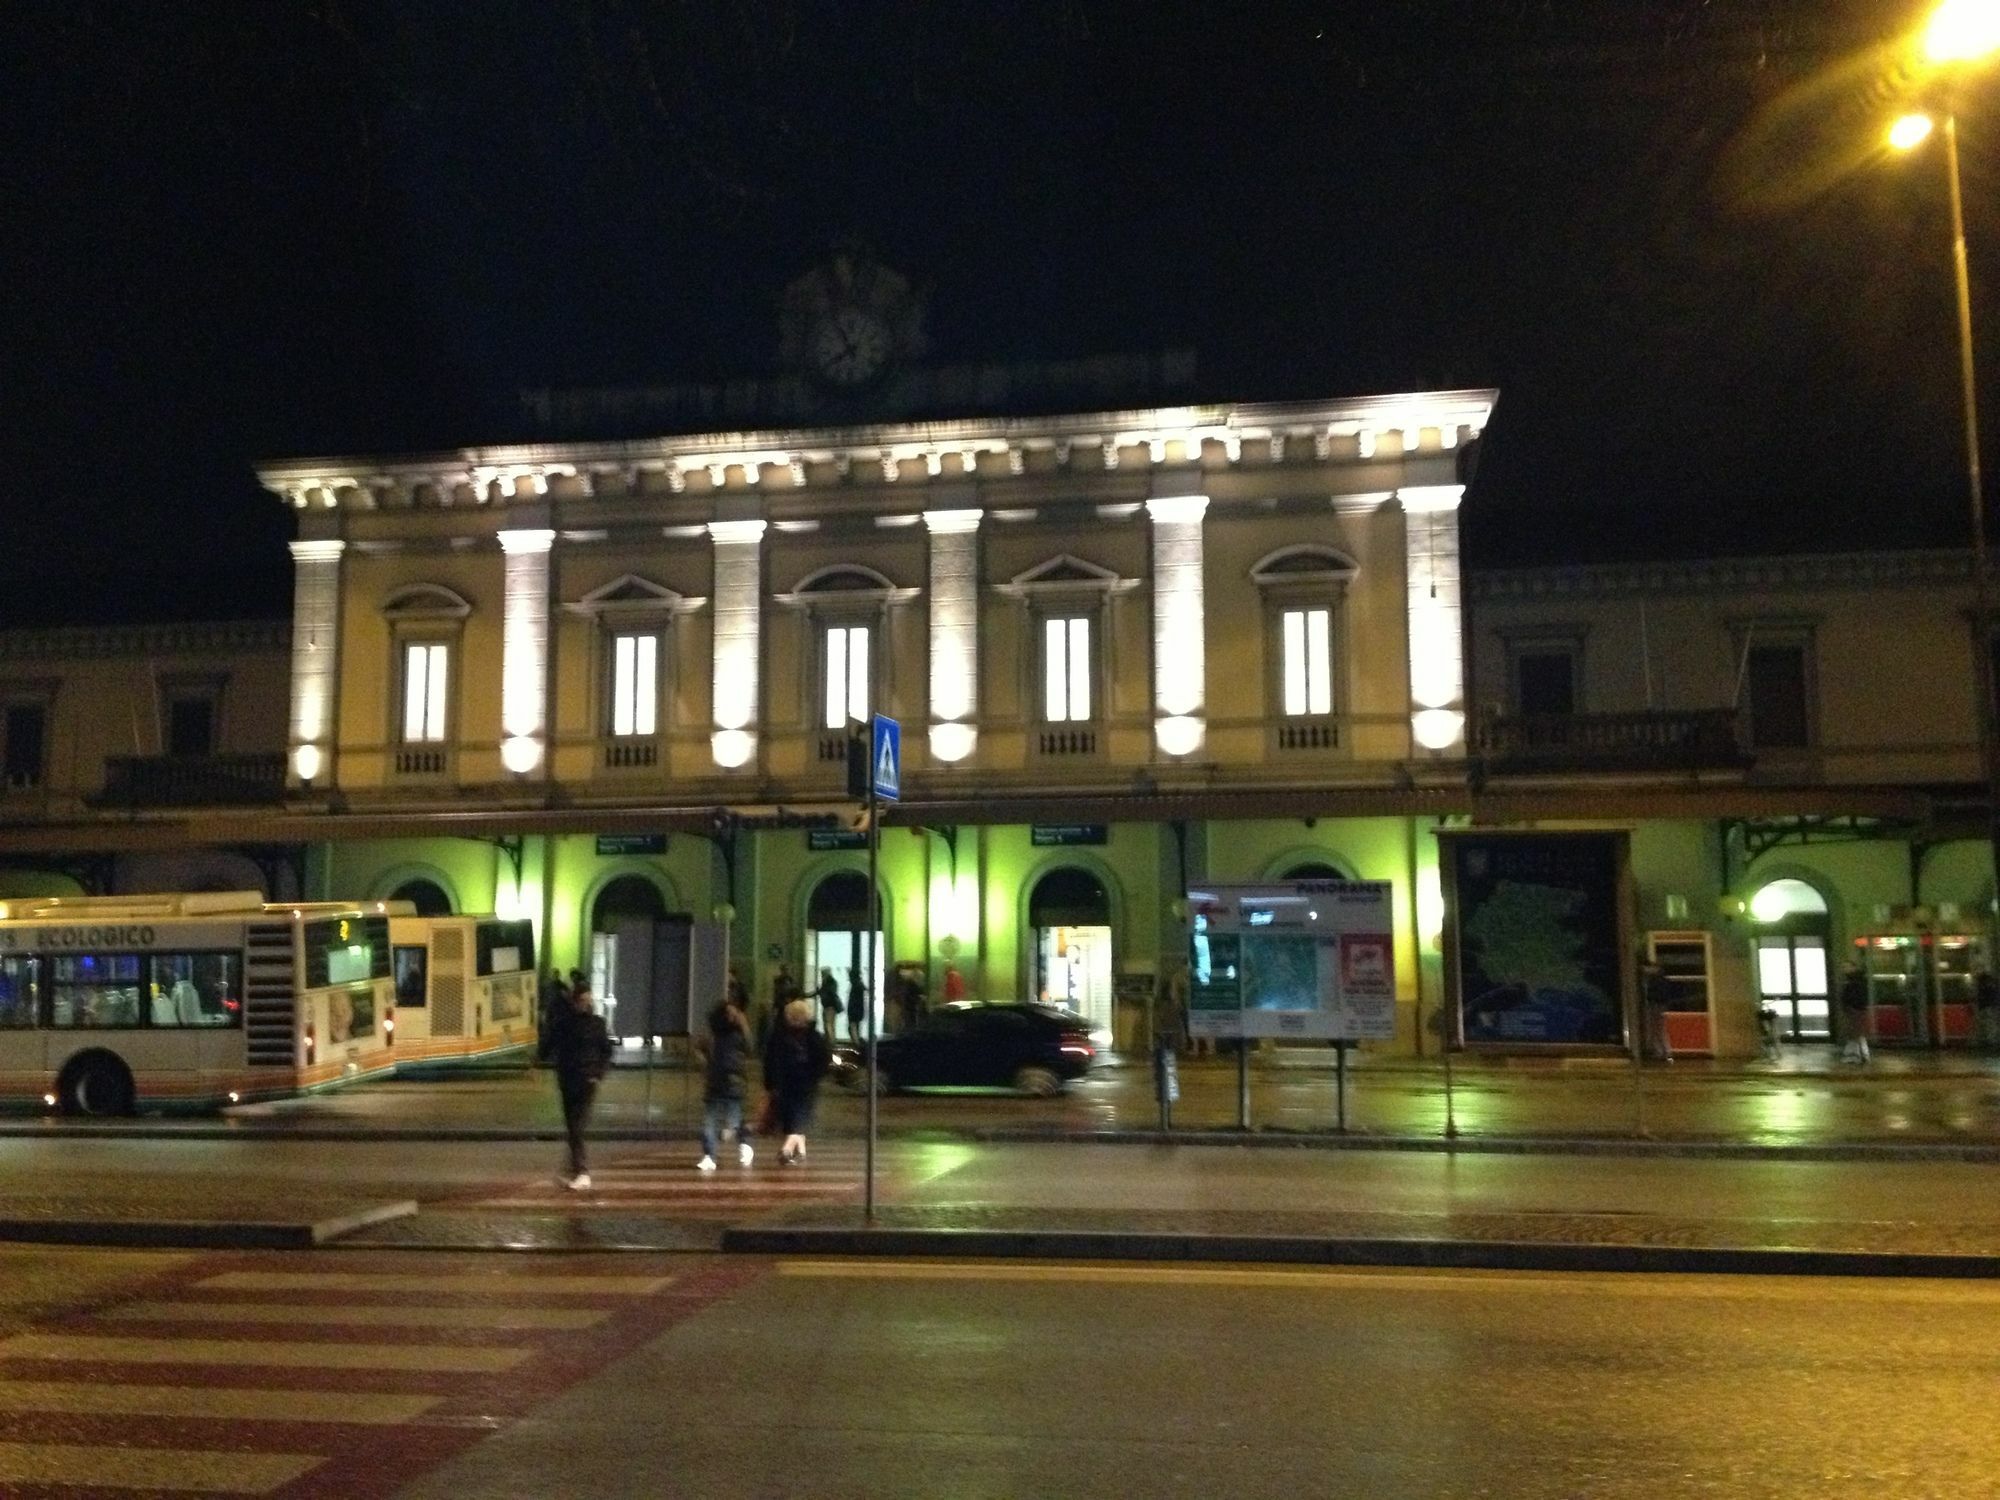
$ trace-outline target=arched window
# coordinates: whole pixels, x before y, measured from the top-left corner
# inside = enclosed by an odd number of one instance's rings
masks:
[[[446,892],[434,881],[424,878],[413,878],[398,885],[389,895],[388,900],[410,902],[414,907],[416,915],[426,917],[448,916],[452,914],[452,903]]]
[[[1287,870],[1281,879],[1291,881],[1343,880],[1347,878],[1343,873],[1330,864],[1316,861],[1307,861],[1296,865]]]
[[[592,906],[591,928],[593,932],[606,933],[615,931],[619,922],[628,919],[662,920],[667,914],[665,900],[658,886],[642,875],[628,874],[611,879],[599,892]]]

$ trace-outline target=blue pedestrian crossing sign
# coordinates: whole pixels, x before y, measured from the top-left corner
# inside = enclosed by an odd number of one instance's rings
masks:
[[[873,717],[871,732],[871,782],[874,795],[880,800],[897,801],[900,795],[900,726],[897,720],[878,714]]]

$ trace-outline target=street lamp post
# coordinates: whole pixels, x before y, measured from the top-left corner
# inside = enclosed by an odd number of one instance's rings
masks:
[[[1980,763],[1987,799],[1987,840],[1992,849],[1996,896],[2000,896],[2000,729],[2000,709],[1994,676],[1993,627],[1978,416],[1968,262],[1955,108],[1944,111],[1942,125],[1950,209],[1958,355],[1973,576],[1973,660]],[[1943,0],[1928,21],[1918,43],[1925,61],[1936,69],[1952,69],[1991,57],[2000,47],[2000,9],[1989,0]],[[1907,114],[1890,128],[1889,143],[1898,150],[1911,151],[1929,136],[1934,124],[1927,114]],[[1988,909],[1990,933],[1994,914]]]

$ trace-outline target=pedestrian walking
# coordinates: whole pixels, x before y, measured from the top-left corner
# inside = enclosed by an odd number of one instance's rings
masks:
[[[1779,1011],[1772,1005],[1765,1003],[1759,1005],[1758,1018],[1761,1057],[1768,1062],[1778,1062],[1781,1056],[1780,1045],[1781,1019]]]
[[[544,972],[540,988],[537,1018],[537,1061],[545,1065],[551,1060],[554,1035],[562,1015],[570,1006],[571,989],[556,970],[551,969]]]
[[[1973,974],[1972,985],[1978,1041],[1986,1047],[2000,1043],[2000,983],[1988,969],[1980,966]]]
[[[584,1134],[596,1093],[611,1058],[612,1046],[606,1025],[595,1009],[587,982],[577,982],[571,989],[568,1009],[560,1012],[550,1040],[550,1053],[556,1073],[568,1142],[568,1170],[560,1177],[566,1186],[579,1191],[591,1187]]]
[[[1844,1042],[1840,1057],[1841,1061],[1866,1066],[1870,1060],[1869,1033],[1869,999],[1867,978],[1860,964],[1850,961],[1844,969],[1838,992],[1838,1006],[1840,1011]]]
[[[850,980],[846,1006],[849,1041],[860,1045],[864,1036],[864,1023],[868,1013],[869,991],[858,970],[849,969]]]
[[[703,1103],[702,1154],[695,1167],[706,1174],[717,1170],[717,1157],[724,1135],[733,1135],[738,1145],[739,1166],[750,1168],[755,1154],[744,1122],[749,1044],[749,1023],[741,1005],[733,998],[726,998],[708,1016],[708,1034],[700,1043],[705,1058]]]
[[[1667,1033],[1667,1016],[1672,1000],[1672,984],[1656,961],[1649,959],[1641,964],[1641,992],[1644,1033],[1643,1051],[1648,1060],[1669,1064],[1673,1059]]]
[[[775,1026],[763,1060],[763,1077],[775,1123],[783,1136],[780,1161],[787,1166],[804,1165],[807,1135],[819,1086],[832,1061],[827,1035],[814,1028],[813,1004],[802,998],[788,1003],[779,1024]]]
[[[823,968],[817,991],[818,1006],[822,1014],[824,1034],[830,1041],[836,1034],[842,1009],[837,980],[831,968]]]

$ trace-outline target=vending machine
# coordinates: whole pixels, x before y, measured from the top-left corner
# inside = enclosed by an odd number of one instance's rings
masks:
[[[1854,938],[1855,951],[1867,978],[1871,1035],[1876,1042],[1891,1045],[1968,1046],[1976,1040],[1974,976],[1987,965],[1987,942],[1983,936],[1962,932],[1936,932],[1920,927],[1868,932]]]

